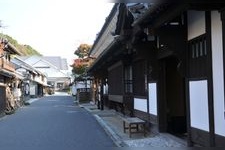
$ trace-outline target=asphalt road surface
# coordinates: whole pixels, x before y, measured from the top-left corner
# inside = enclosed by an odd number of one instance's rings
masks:
[[[91,149],[95,150],[111,148],[115,146],[111,139],[107,135],[91,114],[82,108],[75,105],[71,96],[57,96],[50,96],[44,97],[32,103],[28,106],[25,106],[17,110],[15,114],[10,115],[0,118],[0,149],[3,150],[13,149],[18,150],[39,150],[43,149],[54,150],[60,150]]]

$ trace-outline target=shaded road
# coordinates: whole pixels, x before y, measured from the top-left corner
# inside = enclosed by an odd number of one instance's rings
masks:
[[[106,134],[97,122],[93,116],[83,109],[73,104],[72,97],[68,96],[47,96],[49,97],[44,97],[28,106],[19,109],[15,114],[1,118],[0,121],[0,145],[1,149],[19,149],[23,150],[27,149],[32,150],[41,149],[68,150],[81,149],[88,148],[97,149],[101,147],[115,147],[112,141]]]

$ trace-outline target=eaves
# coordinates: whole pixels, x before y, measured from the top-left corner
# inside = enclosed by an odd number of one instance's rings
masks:
[[[0,74],[9,78],[17,78],[22,80],[23,79],[25,78],[21,75],[15,72],[11,72],[4,69],[0,69]]]
[[[20,56],[23,54],[15,48],[11,43],[8,43],[8,47],[9,45],[8,49],[11,54],[21,55]]]
[[[124,39],[122,36],[119,36],[115,38],[103,52],[98,56],[94,62],[89,68],[87,71],[89,73],[90,73],[97,69],[98,67],[99,69],[99,66],[103,64],[108,57],[113,53],[116,53],[116,49],[117,51],[120,50],[115,48],[120,45]]]
[[[147,26],[152,28],[156,28],[171,20],[177,16],[185,11],[190,10],[199,10],[206,11],[215,10],[219,10],[225,7],[225,1],[219,0],[208,0],[210,1],[201,0],[195,1],[197,0],[176,1],[176,0],[169,1],[169,0],[165,1],[167,0],[156,3],[146,11],[146,13],[141,16],[141,17],[134,21],[132,25],[133,27],[138,26]]]
[[[113,7],[108,17],[107,17],[103,26],[96,38],[94,43],[91,49],[90,50],[89,55],[91,55],[91,54],[96,47],[98,43],[101,39],[101,38],[103,35],[108,26],[111,22],[112,21],[114,16],[115,16],[117,11],[118,11],[118,6],[121,4],[117,3],[113,6]]]

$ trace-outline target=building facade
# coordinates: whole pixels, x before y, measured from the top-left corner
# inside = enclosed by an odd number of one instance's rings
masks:
[[[188,1],[185,3],[166,3],[146,4],[142,3],[128,4],[115,4],[108,18],[114,17],[116,23],[109,19],[107,20],[95,42],[94,45],[100,44],[101,38],[106,45],[103,50],[94,46],[90,53],[91,56],[100,51],[96,60],[89,70],[102,84],[101,89],[107,84],[108,88],[108,92],[106,96],[101,92],[101,98],[108,101],[108,106],[117,110],[126,115],[136,116],[148,121],[150,129],[159,132],[167,132],[176,135],[186,136],[188,145],[191,146],[197,144],[204,146],[215,146],[224,147],[225,139],[225,127],[224,111],[225,113],[224,86],[224,49],[225,45],[224,34],[224,13],[225,3],[214,1],[210,3],[204,2],[199,3]],[[113,40],[107,44],[107,39],[103,40],[103,36],[107,32],[113,33]],[[105,26],[110,25],[116,28],[107,31]]]
[[[5,39],[1,38],[0,41],[0,114],[3,115],[6,113],[9,113],[13,111],[18,107],[20,106],[20,102],[21,102],[19,98],[21,94],[19,90],[16,90],[17,88],[20,84],[21,80],[23,77],[19,74],[16,73],[15,68],[15,67],[11,61],[11,56],[14,55],[21,55],[21,53],[12,45]]]
[[[31,98],[35,98],[45,96],[43,95],[47,94],[47,90],[49,86],[48,84],[47,86],[47,79],[46,75],[42,73],[28,64],[18,57],[14,57],[12,60],[13,65],[14,64],[16,72],[20,74],[23,76],[21,89],[23,100],[26,101],[30,99]]]
[[[53,87],[55,91],[62,91],[66,89],[69,89],[70,79],[70,75],[69,77],[68,70],[66,60],[62,59],[59,57],[48,57],[34,56],[30,56],[28,57],[20,57],[20,59],[30,65],[38,71],[42,73],[46,76],[47,80],[47,84]]]

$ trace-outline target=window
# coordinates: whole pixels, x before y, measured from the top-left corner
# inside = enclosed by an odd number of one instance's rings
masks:
[[[188,70],[189,74],[189,78],[197,79],[206,78],[207,76],[207,47],[206,38],[206,34],[203,34],[193,39],[188,42],[188,63],[189,65]]]
[[[124,79],[125,89],[125,93],[133,93],[133,88],[132,73],[132,66],[126,66],[124,72],[124,77],[125,75]]]
[[[206,42],[205,36],[201,36],[199,37],[194,39],[190,41],[189,42],[189,49],[191,52],[192,59],[194,59],[205,56],[207,55]]]
[[[57,83],[57,87],[58,89],[62,89],[63,87],[63,83]]]

